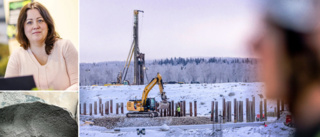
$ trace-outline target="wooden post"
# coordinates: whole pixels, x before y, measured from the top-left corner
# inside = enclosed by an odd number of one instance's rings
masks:
[[[168,106],[169,104],[167,111],[167,116],[170,117],[171,115],[171,102],[168,102]]]
[[[107,116],[108,115],[108,111],[107,113],[108,109],[107,106],[108,108],[107,102],[107,100],[105,104],[104,102],[104,112]]]
[[[86,115],[86,103],[84,103],[84,115]]]
[[[223,109],[222,107],[223,111],[223,123],[227,122],[225,121],[226,119],[226,105],[225,98],[223,98]]]
[[[229,122],[229,101],[227,101],[226,104],[226,122]]]
[[[190,117],[192,117],[192,102],[189,102],[190,113]]]
[[[276,107],[274,107],[274,112],[273,117],[276,117],[276,113],[277,115],[276,111]]]
[[[237,123],[237,113],[238,115],[237,108],[237,101],[235,97],[234,102],[234,123]]]
[[[94,104],[94,115],[97,115],[97,101],[95,101]]]
[[[182,111],[181,109],[182,115],[180,116],[184,116],[184,105],[183,101],[181,101],[181,105]]]
[[[237,113],[238,111],[237,118],[237,122],[241,122],[241,121],[240,118],[241,120],[240,115],[240,111],[241,107],[240,102],[242,101],[237,101]]]
[[[229,122],[228,107],[229,107],[228,102],[229,101],[224,102],[227,103],[225,105],[226,109],[225,107],[226,113],[225,112],[226,119],[225,117],[226,122]]]
[[[92,104],[90,102],[90,116],[92,116]]]
[[[262,101],[260,101],[260,107],[259,105],[260,111],[260,121],[262,121],[263,112],[262,107]]]
[[[170,116],[174,116],[174,111],[173,113],[174,108],[173,110],[174,106],[174,105],[171,101],[170,103]]]
[[[121,106],[121,114],[124,114],[124,105],[122,101]]]
[[[179,102],[180,110],[180,116],[183,117],[183,105],[182,101]]]
[[[98,114],[101,114],[101,105],[99,105],[99,110]]]
[[[117,102],[116,105],[116,114],[119,114],[119,106]]]
[[[243,101],[240,101],[239,107],[240,111],[239,109],[239,114],[240,122],[243,122]]]
[[[109,115],[109,101],[106,102],[106,108],[105,106],[106,110],[106,115]]]
[[[241,122],[240,119],[240,101],[237,101],[237,122]]]
[[[179,102],[180,110],[180,117],[184,116],[183,115],[183,108],[182,104],[183,106],[182,101]]]
[[[174,116],[174,102],[175,101],[171,100],[171,116]]]
[[[212,101],[211,106],[211,121],[213,121],[214,117],[214,101]]]
[[[194,111],[195,115],[193,116],[197,117],[197,101],[194,101]]]
[[[280,100],[277,100],[277,119],[281,118],[280,117]]]
[[[248,119],[250,118],[249,115],[250,117],[249,110],[249,100],[250,99],[246,98],[246,122],[247,122],[251,121]]]
[[[181,101],[179,102],[180,110],[180,116],[183,117],[184,116],[183,113],[183,101]]]
[[[252,115],[251,110],[252,101],[247,102],[249,103],[248,106],[248,122],[251,122],[251,117],[252,119],[251,113]]]
[[[183,105],[182,101],[179,102],[180,110],[180,117],[183,117]]]
[[[254,112],[254,107],[253,109],[254,105],[252,100],[251,103],[251,122],[254,122],[255,120],[255,115],[252,114],[254,114],[253,110]]]
[[[174,114],[175,110],[174,107],[175,109],[174,105],[175,106],[173,99],[171,102],[171,110],[172,108],[171,112],[171,116],[175,116],[175,112]]]
[[[186,116],[186,101],[183,101],[183,105],[184,109],[183,108],[184,112],[184,116]]]
[[[182,102],[182,104],[183,108],[182,106],[183,110],[182,108],[183,112],[183,115],[181,116],[185,116],[185,105],[183,100]]]
[[[232,102],[230,101],[228,101],[229,109],[229,122],[233,121],[232,120]]]
[[[101,108],[102,100],[103,99],[99,98],[99,111],[101,114],[102,108],[101,110],[102,106]]]
[[[216,101],[215,106],[215,122],[218,122],[218,101]]]
[[[241,122],[241,101],[238,101],[237,104],[238,108],[237,106],[238,112],[237,118],[238,117],[237,121],[240,122]]]
[[[110,113],[113,113],[113,100],[110,100]]]
[[[226,122],[229,122],[229,101],[227,101],[226,104]]]
[[[264,99],[264,109],[265,117],[265,121],[267,121],[267,101],[268,100]]]
[[[173,109],[171,108],[175,106],[171,103],[173,102],[170,102],[170,113],[169,111],[170,115],[170,116],[174,116],[173,113]]]
[[[103,104],[101,104],[101,116],[105,115],[104,114],[103,108]]]
[[[252,114],[252,122],[256,121],[255,120],[255,114],[256,116],[255,111],[255,97],[253,95],[252,100],[252,112],[251,110]]]

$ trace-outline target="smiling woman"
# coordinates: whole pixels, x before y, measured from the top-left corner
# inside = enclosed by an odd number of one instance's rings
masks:
[[[17,24],[17,39],[20,44],[21,48],[13,53],[10,57],[6,72],[5,77],[9,77],[29,75],[33,75],[38,89],[45,90],[49,89],[60,90],[78,90],[78,53],[76,49],[70,41],[62,39],[55,30],[54,22],[48,10],[41,4],[37,2],[33,2],[26,5],[21,9]]]

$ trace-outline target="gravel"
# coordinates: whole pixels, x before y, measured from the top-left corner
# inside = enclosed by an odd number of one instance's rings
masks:
[[[69,112],[59,107],[39,102],[35,102],[33,103],[24,103],[8,106],[0,109],[0,136],[3,137],[78,137],[78,126],[75,120],[71,116]]]

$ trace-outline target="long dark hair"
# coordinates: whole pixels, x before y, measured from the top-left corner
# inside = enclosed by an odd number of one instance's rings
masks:
[[[22,8],[19,15],[17,25],[17,36],[16,38],[20,44],[20,46],[24,48],[26,50],[30,47],[30,43],[24,32],[24,24],[26,20],[27,16],[27,11],[31,9],[37,9],[43,18],[46,23],[48,27],[48,33],[46,38],[45,41],[46,47],[45,45],[45,50],[48,55],[50,54],[52,49],[53,49],[54,44],[58,37],[59,38],[60,38],[59,34],[56,32],[53,19],[50,14],[48,10],[41,4],[38,2],[33,2],[29,3]]]

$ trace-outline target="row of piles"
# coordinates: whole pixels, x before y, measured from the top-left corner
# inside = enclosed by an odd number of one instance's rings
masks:
[[[101,115],[101,116],[106,115],[112,114],[113,112],[113,100],[107,101],[106,100],[105,104],[102,103],[102,99],[99,99],[99,101],[95,101],[93,105],[92,103],[88,104],[89,106],[89,110],[87,114],[87,105],[85,102],[81,108],[82,105],[80,103],[80,111],[81,115],[88,115],[92,116],[93,114],[96,115],[98,114],[98,110]],[[170,116],[181,117],[186,116],[186,101],[179,101],[178,103],[174,103],[174,101],[168,102],[170,104],[169,105],[168,109],[157,109],[156,111],[160,113],[160,117],[165,117]],[[189,107],[190,112],[189,114],[192,118],[193,114],[194,113],[195,118],[197,115],[197,101],[194,101],[194,109],[193,109],[192,108],[192,102],[189,102]],[[124,103],[116,103],[116,113],[114,114],[119,114],[119,109],[121,110],[121,114],[124,114]],[[177,108],[179,105],[180,107],[180,116],[178,115]],[[159,107],[159,103],[157,103],[155,108]],[[82,111],[82,107],[83,109],[83,113],[81,113]],[[194,110],[194,111],[195,112],[191,111]],[[98,109],[99,107],[99,111]]]
[[[169,102],[168,101],[169,105],[168,109],[157,109],[156,111],[160,113],[160,117],[169,117],[167,116],[176,117],[183,117],[187,116],[186,108],[187,106],[186,101],[179,101],[176,103],[172,100],[173,101]],[[189,116],[192,117],[194,113],[194,117],[197,117],[197,101],[194,101],[194,105],[193,107],[192,102],[189,102]],[[180,106],[180,116],[177,110],[177,107]],[[156,106],[157,108],[159,105],[159,103],[157,103]],[[195,109],[192,109],[193,108]]]
[[[89,110],[87,114],[87,105],[85,102],[83,105],[83,113],[81,113],[82,106],[80,103],[80,113],[83,115],[98,115],[98,107],[99,109],[99,113],[102,117],[104,114],[108,115],[113,113],[113,100],[107,101],[103,104],[100,98],[99,101],[95,101],[93,108],[91,102],[89,105]],[[232,117],[231,106],[232,105],[231,101],[227,101],[223,98],[222,114],[218,114],[218,101],[211,101],[211,121],[218,122],[218,117],[221,116],[224,123],[232,121],[231,115]],[[157,109],[156,111],[160,113],[160,117],[166,117],[170,116],[174,117],[178,117],[177,106],[180,106],[180,117],[187,116],[186,109],[186,101],[179,101],[176,103],[172,100],[169,104],[169,109]],[[280,118],[280,112],[284,110],[284,102],[277,99],[277,107],[274,108],[274,112],[267,113],[267,101],[265,98],[263,102],[261,99],[259,107],[260,109],[260,117],[264,115],[264,119],[260,119],[260,121],[267,121],[267,115],[277,116],[277,118]],[[255,107],[255,97],[252,97],[252,101],[249,100],[249,98],[246,98],[246,122],[253,122],[256,120]],[[234,122],[243,122],[243,101],[237,101],[237,99],[234,99]],[[192,116],[197,117],[197,101],[194,101],[194,107],[190,101],[189,103],[189,116],[192,117]],[[124,114],[124,103],[116,103],[116,114],[120,114],[118,113]],[[156,107],[160,106],[157,102]],[[264,103],[264,109],[262,108]]]
[[[92,108],[92,103],[89,104],[89,112],[87,113],[87,105],[85,102],[83,105],[83,112],[82,114],[81,107],[81,103],[80,106],[80,112],[82,115],[87,115],[88,113],[88,115],[92,116],[93,114],[96,115],[98,114],[98,109],[99,107],[99,115],[100,113],[102,117],[104,114],[108,115],[113,113],[113,100],[107,101],[103,104],[102,101],[102,99],[99,99],[99,103],[98,105],[96,100],[94,103],[94,105]],[[124,114],[124,104],[122,103],[116,103],[116,114],[120,114],[119,113],[121,110],[121,114]],[[104,106],[106,107],[103,107]],[[119,110],[120,108],[120,111]]]
[[[232,114],[231,109],[232,102],[230,101],[226,101],[223,97],[222,106],[222,113],[221,111],[219,115],[217,110],[219,110],[218,105],[218,101],[212,101],[211,104],[211,121],[217,122],[219,121],[219,117],[221,117],[221,122],[225,123],[226,122],[232,122],[232,117],[231,119]],[[267,112],[267,100],[265,99],[262,101],[261,99],[259,106],[260,110],[259,112],[260,116],[259,121],[267,121],[267,117],[268,115],[277,116],[278,120],[280,117],[280,112],[284,110],[284,103],[285,102],[281,101],[281,111],[280,110],[280,100],[277,100],[277,107],[274,108],[274,112]],[[255,97],[252,97],[252,101],[249,100],[249,98],[246,98],[246,122],[253,122],[259,119],[256,117],[255,106]],[[233,103],[234,105],[233,115],[234,117],[234,122],[242,122],[244,121],[243,116],[243,101],[238,101],[235,98]]]

